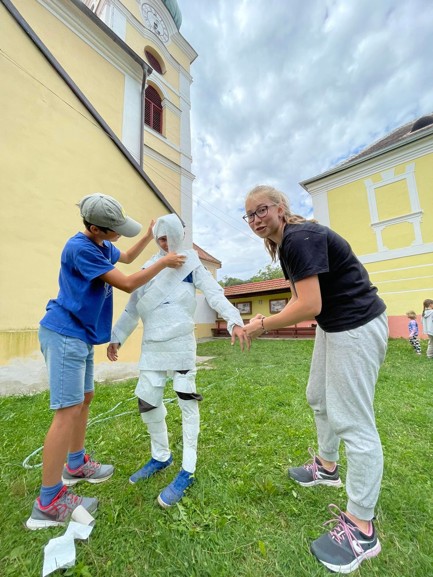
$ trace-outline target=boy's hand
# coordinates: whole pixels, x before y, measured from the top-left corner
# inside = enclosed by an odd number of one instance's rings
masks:
[[[251,345],[250,339],[244,331],[243,327],[237,325],[233,328],[231,338],[231,345],[235,345],[236,338],[238,338],[241,351],[244,351],[244,347],[245,345],[247,349],[250,349],[250,345]]]
[[[144,238],[149,238],[149,239],[153,238],[153,226],[155,225],[155,221],[156,220],[152,219],[146,232],[144,236],[146,237]]]
[[[108,347],[107,348],[107,356],[109,360],[114,362],[117,361],[118,357],[118,350],[120,347],[120,343],[110,343]]]
[[[177,268],[181,267],[184,263],[186,259],[186,256],[171,252],[169,252],[169,253],[161,259],[165,261],[165,266],[172,268]]]

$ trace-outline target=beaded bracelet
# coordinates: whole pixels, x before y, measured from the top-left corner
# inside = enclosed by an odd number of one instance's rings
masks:
[[[264,318],[266,317],[262,317],[261,320],[261,325],[265,335],[266,334],[269,332],[265,329],[264,324]]]

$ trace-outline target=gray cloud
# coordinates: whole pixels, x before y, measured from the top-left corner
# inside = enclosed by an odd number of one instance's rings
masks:
[[[192,66],[192,120],[194,189],[194,241],[224,263],[219,276],[249,277],[270,262],[261,241],[254,236],[242,220],[244,196],[251,187],[260,183],[272,184],[288,194],[293,211],[307,216],[311,215],[311,200],[298,183],[328,169],[414,117],[433,112],[433,64],[430,54],[433,5],[429,0],[413,0],[409,2],[366,0],[247,0],[178,0],[183,18],[181,33],[200,55]]]

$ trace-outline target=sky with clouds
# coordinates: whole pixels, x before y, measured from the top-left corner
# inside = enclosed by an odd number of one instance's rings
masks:
[[[243,201],[248,190],[258,184],[271,184],[288,195],[293,212],[312,217],[312,202],[298,183],[319,174],[366,147],[392,130],[421,115],[433,112],[433,60],[432,56],[433,2],[429,0],[258,0],[177,0],[182,13],[181,33],[199,55],[192,65],[191,118],[194,185],[194,242],[223,262],[218,279],[228,276],[247,279],[271,262],[261,240],[254,236],[241,217],[244,213]]]

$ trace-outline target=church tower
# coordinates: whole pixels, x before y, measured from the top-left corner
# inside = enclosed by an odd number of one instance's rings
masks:
[[[192,80],[189,67],[198,55],[180,33],[182,16],[176,0],[84,0],[85,5],[98,17],[149,66],[145,81],[133,74],[125,76],[124,95],[124,116],[122,124],[122,140],[153,182],[185,222],[188,245],[192,245],[192,185],[194,178],[191,169],[190,91]]]

